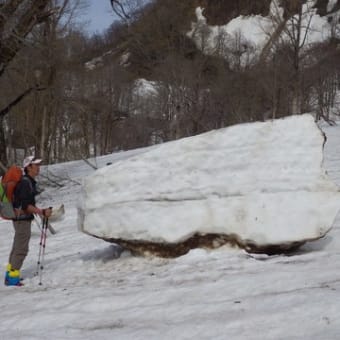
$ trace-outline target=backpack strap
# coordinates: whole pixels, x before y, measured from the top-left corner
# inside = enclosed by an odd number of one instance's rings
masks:
[[[29,214],[25,212],[22,208],[22,202],[20,201],[16,203],[20,203],[18,208],[14,208],[16,215],[16,216],[13,220],[19,221],[22,220],[30,220],[32,215],[32,219],[33,218],[33,214]],[[24,181],[29,183],[29,185],[31,193],[34,193],[33,186],[33,185],[30,179],[25,175],[21,178],[20,182]],[[14,199],[15,201],[15,196]]]
[[[4,201],[4,197],[6,196],[6,186],[4,184],[0,183],[1,189],[2,189],[2,193],[0,201]]]

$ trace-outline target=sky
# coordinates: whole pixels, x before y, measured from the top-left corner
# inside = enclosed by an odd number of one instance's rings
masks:
[[[84,177],[93,174],[94,169],[82,160],[44,167],[38,182],[46,189],[38,198],[38,205],[43,206],[65,204],[65,214],[63,219],[52,223],[57,234],[48,233],[41,280],[36,276],[40,237],[40,231],[37,224],[33,224],[30,251],[22,269],[24,287],[7,287],[0,284],[0,339],[43,340],[48,338],[61,340],[132,339],[180,339],[276,340],[336,340],[340,331],[339,317],[340,311],[340,214],[336,219],[331,229],[322,239],[308,243],[289,256],[248,253],[241,249],[224,246],[213,250],[195,249],[182,256],[172,259],[149,256],[135,256],[115,245],[82,233],[77,228],[77,208],[83,196],[81,184]],[[340,126],[325,126],[323,128],[327,136],[324,155],[324,167],[333,181],[340,185]],[[10,250],[13,233],[11,222],[0,219],[0,258],[4,272]],[[123,163],[147,150],[143,149],[123,152],[88,160],[104,169],[108,162]],[[59,188],[46,185],[46,179],[43,175],[47,170],[50,178],[56,179],[65,186]],[[283,211],[277,218],[285,219],[288,215]],[[281,131],[290,138],[294,131]],[[154,217],[150,215],[149,225],[155,224]]]
[[[110,0],[88,0],[89,7],[86,11],[83,16],[84,20],[88,21],[88,25],[86,25],[86,29],[90,34],[101,33],[105,30],[110,27],[111,24],[115,21],[116,17],[114,16],[110,2]]]

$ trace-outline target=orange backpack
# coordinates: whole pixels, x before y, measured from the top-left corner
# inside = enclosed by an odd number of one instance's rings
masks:
[[[0,186],[0,216],[6,219],[11,219],[15,217],[15,214],[12,205],[14,193],[14,190],[17,184],[22,178],[22,172],[21,168],[13,164],[7,171],[2,178]]]

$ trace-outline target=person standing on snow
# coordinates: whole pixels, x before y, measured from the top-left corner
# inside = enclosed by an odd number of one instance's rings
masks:
[[[35,177],[39,174],[42,160],[38,159],[33,156],[29,156],[24,159],[23,163],[24,175],[15,188],[13,206],[17,216],[13,221],[13,225],[15,231],[12,248],[9,257],[9,262],[7,266],[5,281],[5,285],[15,285],[20,286],[20,270],[25,259],[28,253],[31,234],[31,224],[35,214],[42,216],[47,218],[51,216],[52,210],[51,208],[45,209],[41,209],[36,206],[35,197],[38,193],[36,187]]]

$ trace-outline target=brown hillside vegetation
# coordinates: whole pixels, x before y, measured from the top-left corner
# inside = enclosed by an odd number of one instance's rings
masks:
[[[315,2],[318,13],[324,16],[329,9],[326,20],[333,25],[324,27],[327,40],[311,45],[299,44],[304,31],[302,15],[313,17],[314,11],[303,13],[301,0],[278,0],[285,10],[285,18],[272,16],[273,32],[263,30],[264,47],[238,32],[231,33],[211,26],[222,25],[239,16],[268,15],[272,1],[268,0],[153,0],[148,5],[129,12],[128,19],[114,22],[106,32],[89,36],[71,24],[72,20],[61,20],[74,12],[59,13],[59,8],[52,7],[47,22],[39,22],[0,80],[0,103],[4,114],[1,125],[6,128],[0,134],[0,154],[7,152],[9,163],[16,162],[17,155],[32,149],[47,161],[62,161],[89,157],[164,142],[239,123],[258,121],[306,112],[314,112],[316,119],[323,117],[328,121],[340,112],[336,107],[340,75],[340,24],[336,25],[332,12],[340,9],[340,0],[333,3],[333,8],[329,8],[329,0],[319,0]],[[209,25],[197,21],[196,9],[200,5]],[[129,10],[130,0],[116,0]],[[60,23],[70,23],[60,31]],[[280,39],[283,31],[290,39]],[[16,4],[18,0],[6,0],[5,2]],[[71,0],[63,0],[63,4],[72,4]],[[26,96],[19,102],[14,98],[22,98],[22,92]],[[0,4],[0,14],[5,10]]]

